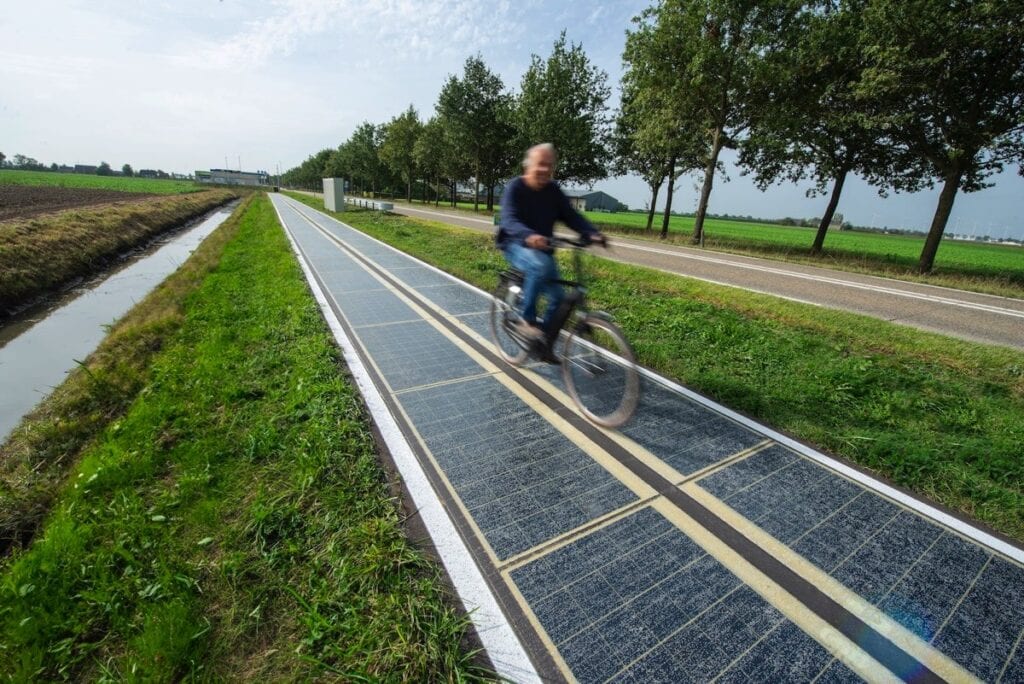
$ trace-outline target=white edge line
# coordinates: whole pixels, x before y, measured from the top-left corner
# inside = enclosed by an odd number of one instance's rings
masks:
[[[469,615],[498,675],[516,682],[538,682],[542,681],[450,518],[357,353],[354,345],[345,332],[286,225],[277,205],[273,202],[275,210],[317,302],[336,340],[342,349],[345,359],[409,492],[464,607]]]
[[[972,540],[1024,565],[1024,551],[966,522],[959,519],[810,447],[734,411],[644,367],[637,366],[643,375],[771,439],[903,505],[942,525],[952,529]],[[490,294],[365,233],[322,213],[326,217],[396,252],[405,256],[469,289],[490,297]]]
[[[493,220],[491,221],[468,216],[463,216],[456,214],[420,209],[409,207],[403,204],[398,206],[396,203],[395,208],[406,210],[417,213],[421,213],[436,216],[442,216],[447,218],[472,221],[487,225],[494,225]]]

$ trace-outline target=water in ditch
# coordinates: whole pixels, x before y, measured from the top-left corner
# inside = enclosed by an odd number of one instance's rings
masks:
[[[24,416],[52,391],[80,361],[85,359],[99,344],[107,333],[107,328],[180,266],[208,235],[225,221],[236,205],[231,204],[214,211],[185,229],[158,243],[123,263],[115,270],[79,287],[45,306],[37,307],[14,318],[0,329],[0,442],[4,441]]]

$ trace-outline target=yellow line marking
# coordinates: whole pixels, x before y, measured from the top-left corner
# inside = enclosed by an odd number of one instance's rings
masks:
[[[963,593],[957,603],[949,612],[945,620],[934,633],[936,637],[941,634],[943,630],[949,622],[958,611],[960,607],[973,590],[975,586],[991,563],[995,555],[989,555],[985,562],[978,571],[968,587]]]
[[[776,444],[772,439],[766,439],[746,449],[726,457],[686,476],[681,480],[674,482],[677,486],[686,482],[698,480],[734,464],[739,461],[758,453]]]
[[[563,676],[570,682],[576,683],[578,681],[563,658],[559,650],[530,607],[528,602],[519,590],[517,585],[511,578],[509,569],[500,570],[501,576],[516,602],[520,605],[524,615],[554,661]]]
[[[995,681],[998,682],[1002,682],[1005,674],[1010,665],[1013,660],[1016,653],[1024,640],[1024,630],[1022,630],[1015,643],[1005,663]]]
[[[824,647],[867,681],[876,682],[899,682],[896,676],[835,628],[830,625],[719,539],[666,499],[659,499],[651,505],[743,582]]]
[[[349,324],[354,330],[357,329],[361,330],[371,328],[378,328],[390,326],[421,322],[421,319],[410,319],[377,323],[361,324],[356,326]],[[383,290],[377,290],[382,292],[387,291],[382,289]]]
[[[594,533],[613,524],[639,510],[648,506],[654,498],[643,500],[637,500],[594,519],[580,526],[555,537],[539,545],[512,556],[499,565],[499,569],[515,570],[552,553],[584,537]]]
[[[713,513],[808,582],[822,591],[877,632],[944,679],[953,682],[974,682],[978,679],[954,661],[893,620],[879,609],[767,533],[723,502],[694,483],[688,483],[680,488]],[[840,652],[835,654],[849,665]]]
[[[482,378],[493,377],[493,374],[488,372],[481,373],[449,379],[421,385],[415,386],[393,391],[392,394],[399,396],[403,394],[450,385],[462,383]]]

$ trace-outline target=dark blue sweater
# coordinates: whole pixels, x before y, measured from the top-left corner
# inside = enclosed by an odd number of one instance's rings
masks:
[[[523,243],[529,235],[536,234],[551,238],[555,221],[559,220],[580,234],[588,236],[595,234],[596,230],[588,221],[572,208],[567,198],[556,183],[552,181],[540,190],[534,190],[527,186],[521,177],[515,177],[505,188],[501,198],[500,209],[500,225],[496,235],[496,243],[503,249],[508,242]]]

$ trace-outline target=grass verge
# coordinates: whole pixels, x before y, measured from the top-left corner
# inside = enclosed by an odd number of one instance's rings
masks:
[[[594,259],[589,293],[595,306],[613,312],[632,342],[643,364],[748,415],[868,468],[897,483],[974,518],[1022,542],[1024,537],[1024,353],[968,342],[894,325],[864,316],[825,309],[601,259]],[[349,224],[484,289],[491,289],[503,260],[488,235],[461,228],[394,215],[354,210],[336,216]],[[322,210],[316,199],[295,195],[297,199]]]
[[[477,677],[462,642],[467,620],[451,610],[437,571],[404,538],[397,508],[378,464],[367,417],[266,197],[259,195],[214,233],[181,269],[131,313],[70,383],[85,394],[69,416],[59,394],[31,425],[18,431],[25,473],[41,453],[50,451],[52,506],[35,541],[5,558],[0,580],[0,672],[12,679],[270,680],[336,678],[352,681],[444,681]],[[123,380],[119,364],[134,354],[134,380],[116,394],[105,385]],[[81,423],[72,436],[63,427],[68,421]]]
[[[212,190],[199,193],[169,197],[161,197],[135,202],[115,203],[94,208],[72,210],[26,219],[0,223],[0,313],[14,311],[42,295],[77,279],[91,274],[126,251],[144,244],[161,233],[179,226],[237,197],[236,193],[223,190]]]

